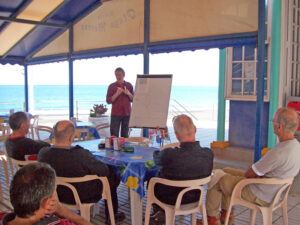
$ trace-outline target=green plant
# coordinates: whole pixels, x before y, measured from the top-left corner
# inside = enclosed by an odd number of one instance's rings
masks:
[[[100,116],[106,113],[108,109],[107,109],[106,105],[102,104],[95,104],[91,110],[90,111],[90,117],[95,117]]]

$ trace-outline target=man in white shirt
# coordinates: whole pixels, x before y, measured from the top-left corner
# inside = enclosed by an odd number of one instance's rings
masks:
[[[279,108],[276,113],[273,120],[273,125],[274,133],[278,136],[279,143],[262,158],[251,166],[246,172],[244,172],[229,168],[223,169],[226,174],[212,187],[208,190],[206,203],[209,225],[218,225],[225,220],[226,213],[229,205],[232,192],[237,183],[242,179],[263,177],[284,179],[287,178],[294,177],[298,174],[300,167],[300,144],[294,136],[295,132],[298,128],[299,120],[297,112],[290,108]],[[252,184],[245,187],[242,192],[242,198],[246,200],[262,206],[268,205],[272,200],[275,194],[281,186],[275,185]],[[219,209],[221,205],[221,214],[219,219]],[[201,224],[200,220],[197,224]]]

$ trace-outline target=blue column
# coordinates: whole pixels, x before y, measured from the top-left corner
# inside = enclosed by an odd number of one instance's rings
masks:
[[[69,31],[69,54],[68,58],[69,66],[69,116],[70,118],[74,116],[74,101],[73,84],[73,61],[72,57],[73,51],[73,36],[74,34],[73,29],[73,25],[71,25]]]
[[[264,100],[264,82],[265,60],[265,34],[266,30],[265,21],[265,9],[266,5],[265,4],[265,0],[259,0],[258,9],[258,57],[257,86],[257,90],[256,113],[256,120],[255,139],[255,143],[254,162],[258,161],[261,157],[262,141],[261,139],[262,135],[263,112]]]
[[[24,66],[24,83],[25,99],[25,111],[28,112],[29,110],[29,100],[28,95],[29,97],[28,92],[28,66],[26,63]]]
[[[218,97],[218,114],[217,133],[217,141],[224,141],[225,137],[225,122],[226,110],[225,91],[225,78],[226,58],[226,49],[222,49],[219,53],[219,78]]]
[[[145,0],[144,3],[144,39],[143,58],[143,73],[145,74],[149,74],[149,50],[148,48],[150,36],[150,0]],[[143,135],[144,137],[148,137],[149,135],[148,129],[144,127],[143,131]]]

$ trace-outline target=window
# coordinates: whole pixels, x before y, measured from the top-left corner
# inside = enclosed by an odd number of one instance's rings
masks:
[[[287,3],[288,7],[287,8],[288,10],[286,20],[287,18],[287,29],[288,27],[287,36],[287,73],[288,79],[287,83],[288,87],[287,96],[289,100],[295,99],[299,101],[300,93],[300,32],[300,0],[289,0]]]
[[[244,46],[240,47],[227,48],[227,59],[226,78],[227,76],[226,85],[226,98],[233,100],[233,99],[240,100],[256,100],[256,94],[257,72],[257,48],[254,46]],[[264,73],[265,85],[265,100],[269,99],[268,98],[269,88],[268,76],[268,72],[267,56],[265,62],[265,69]]]

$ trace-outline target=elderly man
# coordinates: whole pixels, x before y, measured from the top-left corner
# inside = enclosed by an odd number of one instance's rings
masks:
[[[10,200],[15,212],[5,214],[0,222],[0,224],[7,225],[17,225],[21,224],[34,225],[49,225],[53,224],[70,225],[92,225],[81,217],[73,213],[58,203],[55,193],[56,184],[55,186],[55,172],[49,165],[42,163],[32,163],[23,167],[16,172],[11,183],[10,192]]]
[[[172,180],[188,180],[205,178],[211,175],[213,164],[213,152],[208,148],[204,148],[200,146],[199,141],[195,141],[196,128],[191,118],[186,115],[178,115],[173,120],[173,124],[176,136],[180,143],[180,147],[171,148],[167,148],[160,151],[155,151],[153,156],[155,163],[159,168],[158,176],[164,178]],[[158,199],[165,203],[174,205],[177,197],[182,188],[173,188],[163,185],[157,185],[155,189],[155,194]],[[182,202],[185,204],[193,202],[199,199],[199,191],[192,191],[185,194]],[[161,210],[153,216],[153,220],[160,220]]]
[[[121,125],[121,137],[128,137],[129,129],[128,127],[131,109],[131,103],[133,99],[133,86],[128,82],[124,80],[125,75],[125,71],[120,67],[115,69],[115,76],[117,81],[109,85],[107,92],[106,100],[108,104],[112,104],[111,117],[110,131],[113,136],[119,137],[119,131]]]
[[[120,182],[120,178],[115,173],[113,169],[95,158],[89,151],[78,145],[74,146],[71,146],[75,135],[75,128],[72,122],[67,120],[57,122],[54,128],[54,134],[55,144],[51,147],[46,147],[41,150],[38,155],[38,160],[47,163],[53,167],[56,172],[57,176],[66,177],[81,177],[87,175],[91,175],[106,176],[109,181],[116,221],[124,220],[125,216],[122,212],[118,213],[118,207],[117,188]],[[99,201],[102,196],[102,186],[100,182],[95,180],[74,185],[82,202],[87,203],[94,203]],[[60,201],[67,203],[74,204],[75,202],[71,191],[63,187],[58,187],[58,194]],[[107,223],[109,223],[109,215],[107,207],[106,209],[106,215]]]
[[[300,143],[294,138],[294,134],[298,126],[299,121],[297,113],[293,109],[287,108],[279,108],[276,113],[273,120],[273,129],[279,140],[279,143],[262,158],[251,166],[246,172],[243,172],[228,168],[223,171],[227,173],[212,188],[208,190],[206,203],[209,225],[219,225],[220,223],[225,221],[226,213],[229,206],[231,194],[235,186],[240,180],[248,178],[266,177],[271,178],[278,178],[283,179],[293,177],[298,174],[300,167]],[[246,200],[262,206],[268,205],[272,200],[279,187],[275,185],[252,184],[245,187],[242,192],[242,197]],[[219,220],[219,209],[221,205],[221,215]],[[233,221],[233,217],[231,214],[231,224]],[[202,224],[200,220],[197,224]]]
[[[26,137],[29,131],[30,123],[27,113],[23,112],[20,111],[13,114],[9,117],[9,124],[13,132],[8,138],[6,142],[6,150],[8,155],[13,158],[19,160],[25,160],[25,155],[36,155],[42,147],[49,146],[50,146],[48,143],[41,141],[32,140],[32,139]]]

